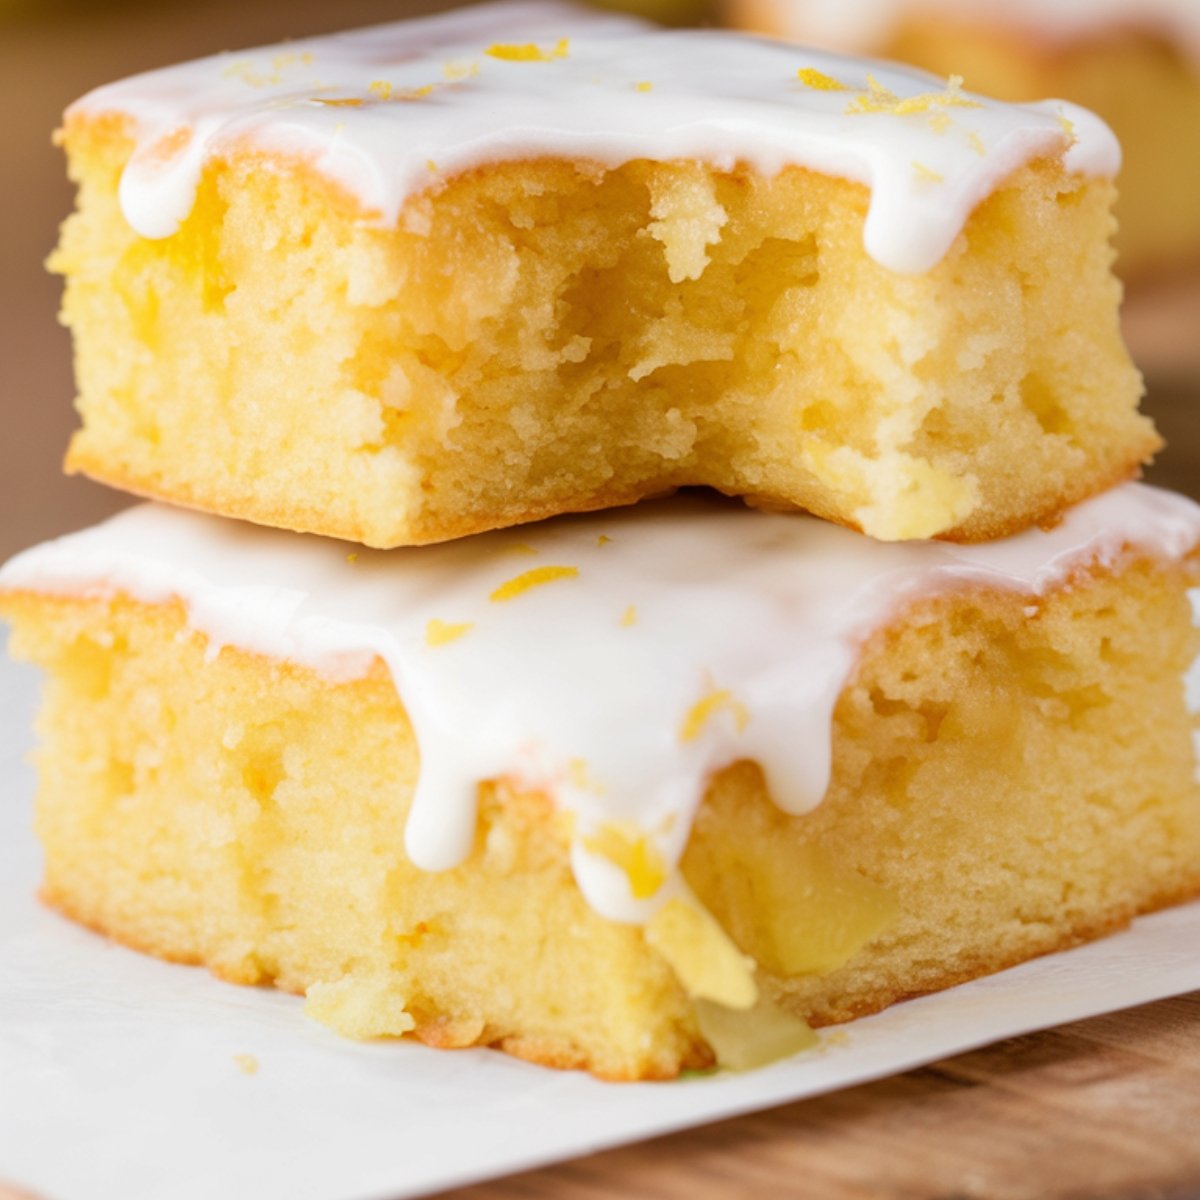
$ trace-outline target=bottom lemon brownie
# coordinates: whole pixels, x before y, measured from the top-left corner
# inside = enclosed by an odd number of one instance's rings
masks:
[[[353,1037],[410,1035],[440,1047],[492,1045],[539,1062],[619,1079],[668,1078],[689,1067],[749,1063],[804,1044],[805,1025],[839,1022],[1106,932],[1147,911],[1200,893],[1200,791],[1183,675],[1198,651],[1186,589],[1196,581],[1200,511],[1183,499],[1131,484],[1074,509],[1060,527],[984,546],[882,545],[809,518],[757,513],[684,498],[638,512],[568,519],[441,548],[350,554],[338,543],[259,530],[149,505],[16,558],[0,575],[0,608],[14,625],[13,652],[46,667],[36,823],[46,853],[45,901],[120,942],[239,981],[305,993],[310,1014]]]

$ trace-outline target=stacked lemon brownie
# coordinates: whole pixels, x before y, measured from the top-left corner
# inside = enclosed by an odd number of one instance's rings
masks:
[[[668,1078],[689,1067],[757,1062],[802,1044],[807,1031],[1082,940],[1200,891],[1200,796],[1182,674],[1198,651],[1186,591],[1199,572],[1200,512],[1186,500],[1125,481],[1158,446],[1120,339],[1108,243],[1117,149],[1104,125],[1069,105],[1004,106],[914,73],[722,34],[672,34],[556,5],[512,4],[194,63],[99,89],[67,112],[64,137],[81,197],[56,256],[76,343],[82,419],[68,462],[102,479],[216,516],[154,502],[15,558],[0,575],[15,651],[48,667],[38,812],[48,902],[115,939],[237,980],[306,992],[311,1013],[351,1036],[412,1035],[437,1046],[485,1045],[615,1079]],[[753,502],[686,496],[611,507],[697,483]]]
[[[1011,0],[1003,5],[986,0],[726,0],[726,14],[736,25],[841,50],[898,59],[937,72],[956,70],[987,94],[1018,100],[1051,94],[1067,96],[1099,113],[1119,135],[1125,155],[1119,204],[1118,269],[1128,279],[1200,269],[1200,5],[1191,0]]]

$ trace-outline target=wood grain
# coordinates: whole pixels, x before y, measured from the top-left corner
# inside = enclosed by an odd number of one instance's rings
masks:
[[[591,1200],[632,1195],[646,1200],[706,1200],[710,1197],[812,1196],[827,1200],[1128,1200],[1193,1200],[1200,1195],[1200,993],[997,1043],[891,1079],[444,1195],[457,1200]]]

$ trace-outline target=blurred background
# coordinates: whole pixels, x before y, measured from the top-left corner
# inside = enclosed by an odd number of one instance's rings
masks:
[[[74,422],[70,340],[55,320],[60,286],[41,266],[56,240],[58,222],[70,211],[73,195],[51,137],[65,105],[95,85],[141,70],[200,55],[406,17],[455,6],[452,0],[340,0],[334,5],[307,0],[205,0],[188,4],[139,0],[0,0],[0,112],[6,113],[0,137],[0,463],[0,559],[33,542],[96,520],[129,501],[80,477],[64,478],[59,465]],[[1197,495],[1200,486],[1200,259],[1191,271],[1138,283],[1126,304],[1126,331],[1149,385],[1148,407],[1170,444],[1148,477]],[[674,23],[714,23],[734,13],[751,23],[745,4],[718,0],[613,0],[613,5]],[[780,0],[801,9],[814,7],[814,0]]]

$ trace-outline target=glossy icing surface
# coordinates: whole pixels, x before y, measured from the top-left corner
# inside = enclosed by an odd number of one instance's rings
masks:
[[[137,145],[120,178],[120,203],[131,226],[146,237],[168,237],[189,213],[205,162],[238,146],[304,161],[354,196],[370,221],[395,223],[407,199],[457,172],[491,162],[557,155],[617,166],[636,159],[699,159],[725,170],[742,162],[769,176],[792,164],[866,184],[872,191],[863,244],[880,264],[905,274],[928,270],[943,257],[974,208],[1016,169],[1036,157],[1062,154],[1069,171],[1112,176],[1120,163],[1116,140],[1098,117],[1062,101],[1015,106],[969,95],[916,71],[715,31],[672,32],[556,2],[517,0],[414,21],[198,60],[102,87],[71,106],[66,119],[117,112],[129,118]]]
[[[759,12],[769,9],[779,24],[779,32],[850,52],[874,53],[903,17],[913,14],[943,15],[1022,29],[1041,38],[1066,41],[1122,29],[1142,29],[1162,34],[1200,60],[1200,4],[1193,0],[1006,0],[1002,5],[993,0],[752,0]]]
[[[1054,588],[1082,565],[1115,561],[1125,547],[1173,560],[1200,544],[1200,508],[1181,497],[1131,483],[1078,506],[1051,532],[1035,530],[991,544],[879,543],[815,518],[760,513],[717,501],[683,497],[626,510],[569,518],[432,547],[379,552],[149,504],[17,556],[0,571],[0,588],[102,596],[124,593],[152,604],[180,596],[192,627],[208,635],[210,654],[227,644],[309,665],[335,681],[361,677],[378,658],[387,665],[412,722],[421,756],[419,785],[403,839],[413,861],[430,870],[450,867],[467,855],[474,832],[476,783],[499,777],[541,790],[576,816],[573,864],[582,890],[597,910],[617,920],[644,920],[679,883],[673,874],[710,774],[741,758],[759,761],[781,808],[800,813],[820,803],[830,779],[832,709],[856,662],[862,641],[912,600],[978,583],[1034,596]],[[663,884],[653,895],[635,895],[629,877],[588,843],[606,832],[641,843],[662,867]]]

